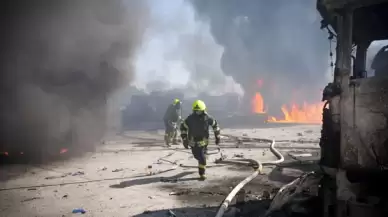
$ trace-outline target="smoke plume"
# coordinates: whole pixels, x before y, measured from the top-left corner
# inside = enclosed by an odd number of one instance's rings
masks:
[[[204,91],[213,94],[218,94],[228,92],[238,92],[239,88],[231,78],[226,76],[221,69],[220,62],[223,51],[223,47],[217,44],[210,32],[210,27],[208,23],[195,19],[195,12],[192,5],[185,0],[173,0],[167,1],[149,0],[153,13],[151,14],[152,20],[146,34],[146,40],[138,56],[136,63],[138,76],[137,77],[136,84],[148,91],[161,90],[169,90],[177,88],[181,89],[186,95],[197,94]]]
[[[42,159],[48,156],[59,153],[60,148],[67,148],[71,151],[80,152],[92,148],[105,132],[106,124],[107,101],[112,94],[131,79],[133,74],[131,62],[137,48],[141,41],[148,12],[144,1],[98,0],[36,0],[32,1],[16,0],[1,1],[1,32],[0,37],[1,47],[0,52],[1,90],[0,121],[1,127],[0,152],[6,151],[12,153],[24,152],[32,157]]]
[[[274,0],[270,1],[262,0],[190,0],[196,11],[198,19],[209,22],[211,27],[211,32],[217,43],[224,47],[221,62],[221,67],[224,73],[233,77],[235,81],[242,85],[246,95],[253,94],[257,86],[257,81],[262,80],[263,86],[261,91],[266,101],[274,100],[287,104],[297,91],[301,100],[319,100],[319,90],[327,81],[325,74],[329,66],[329,45],[326,32],[320,30],[320,16],[316,10],[315,1],[297,0],[292,1],[282,0]]]

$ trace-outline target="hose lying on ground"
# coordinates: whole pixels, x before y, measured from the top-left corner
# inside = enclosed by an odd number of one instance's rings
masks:
[[[275,140],[264,139],[258,138],[246,138],[251,142],[266,142],[270,143],[270,150],[278,159],[273,161],[263,162],[257,161],[253,159],[245,159],[233,161],[223,159],[223,157],[215,162],[218,164],[223,164],[228,163],[237,164],[241,164],[241,162],[247,162],[249,163],[244,165],[248,166],[252,166],[254,168],[254,172],[238,184],[228,195],[223,201],[218,210],[216,217],[222,217],[229,205],[232,200],[241,189],[247,184],[255,178],[262,172],[263,166],[268,165],[276,165],[284,161],[284,157],[275,147]],[[231,138],[241,142],[241,138],[237,136],[227,135],[222,135],[225,137]],[[178,166],[188,168],[196,168],[196,166],[189,166],[181,164]],[[216,154],[221,152],[220,148],[217,148],[217,152],[210,154]],[[210,167],[215,167],[213,166],[207,166]]]
[[[278,160],[266,162],[261,163],[260,161],[250,160],[256,163],[252,165],[255,171],[249,176],[239,183],[228,195],[224,200],[220,206],[215,217],[222,217],[229,205],[232,200],[241,189],[247,184],[255,178],[258,174],[262,172],[263,165],[275,165],[280,163],[284,161],[284,157],[279,151],[275,149],[275,140],[259,139],[250,139],[255,141],[259,140],[261,141],[270,142],[271,143],[270,148],[271,152],[278,158]],[[222,160],[218,162],[222,163]]]

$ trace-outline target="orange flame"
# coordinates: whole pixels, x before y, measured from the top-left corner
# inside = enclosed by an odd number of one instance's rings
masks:
[[[64,153],[68,152],[68,149],[63,148],[60,150],[60,154],[64,154]]]
[[[263,98],[259,92],[256,92],[256,93],[253,99],[252,100],[252,110],[255,114],[256,113],[260,114],[265,113],[264,106],[264,102]]]
[[[270,116],[268,119],[268,122],[287,123],[299,123],[318,124],[322,123],[322,109],[324,105],[324,102],[320,102],[318,103],[310,104],[304,103],[301,107],[295,104],[291,104],[290,109],[287,108],[287,106],[283,105],[281,109],[284,115],[283,119],[278,119],[274,117]]]

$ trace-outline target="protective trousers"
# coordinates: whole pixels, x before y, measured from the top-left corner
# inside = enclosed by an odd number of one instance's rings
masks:
[[[191,147],[192,153],[194,157],[198,162],[198,169],[200,177],[205,175],[206,165],[206,157],[207,145],[205,146],[200,146],[196,145],[196,146]]]
[[[164,139],[166,143],[167,147],[171,142],[171,139],[173,139],[173,142],[176,143],[176,139],[177,135],[176,129],[173,126],[172,122],[168,121],[165,120],[164,122],[165,128],[165,132]]]

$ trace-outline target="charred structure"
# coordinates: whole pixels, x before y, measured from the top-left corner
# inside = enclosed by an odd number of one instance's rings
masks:
[[[386,206],[388,202],[386,194],[387,172],[386,167],[388,159],[387,150],[388,132],[387,117],[388,93],[387,67],[375,62],[386,62],[382,51],[376,56],[372,67],[377,70],[374,77],[366,77],[366,52],[372,41],[388,39],[388,1],[378,0],[371,1],[353,0],[319,0],[317,6],[323,18],[322,27],[328,29],[331,37],[337,39],[336,62],[334,74],[334,81],[325,88],[323,100],[327,100],[327,105],[324,111],[322,135],[320,146],[322,150],[321,165],[325,176],[321,184],[321,195],[324,211],[323,216],[327,217],[332,216],[342,217],[347,216],[387,216]]]

